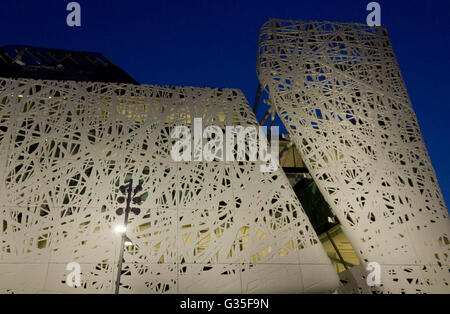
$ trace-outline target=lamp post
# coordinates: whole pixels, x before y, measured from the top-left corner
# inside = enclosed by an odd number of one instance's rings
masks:
[[[127,194],[127,199],[123,196],[119,196],[117,200],[120,204],[126,201],[126,205],[125,210],[121,206],[116,210],[116,214],[120,216],[125,212],[124,220],[124,224],[121,228],[116,228],[116,231],[122,233],[121,240],[120,254],[119,258],[117,275],[115,289],[115,294],[119,294],[120,282],[122,268],[124,249],[125,244],[130,245],[131,241],[126,234],[126,230],[130,211],[134,213],[135,215],[139,215],[140,209],[136,207],[129,208],[131,203],[136,204],[140,204],[141,201],[141,197],[135,195],[141,191],[142,191],[142,187],[139,183],[135,188],[133,192],[133,181],[134,180],[130,179],[129,184],[120,186],[120,190],[123,194]]]

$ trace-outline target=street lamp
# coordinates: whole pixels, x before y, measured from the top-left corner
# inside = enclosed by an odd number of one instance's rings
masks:
[[[122,225],[117,225],[119,226],[116,226],[114,230],[116,231],[114,232],[121,234],[126,232],[126,227]]]
[[[130,178],[129,184],[120,186],[119,189],[123,194],[127,193],[127,197],[123,196],[119,196],[117,199],[118,203],[122,204],[126,201],[126,208],[120,207],[116,210],[116,214],[120,216],[125,213],[124,222],[123,226],[116,226],[115,231],[122,234],[121,239],[120,257],[119,257],[117,277],[116,281],[115,290],[115,294],[119,294],[120,280],[122,269],[123,257],[124,251],[124,247],[132,245],[132,241],[128,237],[126,234],[126,230],[128,222],[128,217],[131,210],[135,215],[139,215],[141,210],[136,207],[130,207],[131,203],[139,205],[142,201],[141,197],[135,195],[141,191],[142,191],[142,187],[139,183],[135,188],[133,192],[133,182]]]

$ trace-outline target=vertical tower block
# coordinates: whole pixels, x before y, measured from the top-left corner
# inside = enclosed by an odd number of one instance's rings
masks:
[[[381,265],[381,286],[375,289],[384,292],[449,292],[449,246],[450,227],[448,213],[433,169],[387,33],[384,28],[352,23],[313,22],[270,20],[260,28],[257,67],[260,83],[268,90],[271,103],[289,131],[309,170],[325,198],[342,224],[343,229],[363,263],[376,262]]]

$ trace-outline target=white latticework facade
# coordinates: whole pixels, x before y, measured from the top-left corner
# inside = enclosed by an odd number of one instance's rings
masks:
[[[174,162],[170,156],[172,127],[176,125],[191,126],[193,118],[203,118],[203,126],[258,125],[244,96],[239,90],[94,83],[0,79],[0,228],[0,292],[65,292],[113,293],[121,238],[113,230],[124,218],[115,214],[120,186],[127,177],[142,183],[145,198],[139,215],[131,215],[127,234],[134,244],[125,251],[120,293],[244,293],[271,292],[276,293],[329,292],[337,288],[338,278],[311,225],[282,171],[262,173],[257,162]],[[71,288],[65,282],[70,270],[66,270],[67,264],[75,261],[81,265],[81,287]]]
[[[351,23],[311,22],[270,20],[262,26],[259,36],[258,74],[261,84],[268,90],[270,101],[287,128],[313,178],[340,221],[343,229],[363,263],[376,262],[381,265],[381,286],[374,290],[386,292],[450,292],[449,259],[449,247],[450,227],[448,213],[432,166],[387,33],[384,28]]]

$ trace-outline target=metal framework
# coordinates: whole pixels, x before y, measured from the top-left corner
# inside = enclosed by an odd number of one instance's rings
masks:
[[[378,262],[381,266],[381,286],[373,290],[385,292],[449,292],[449,241],[450,229],[448,213],[432,166],[387,33],[384,28],[352,23],[286,21],[271,19],[260,28],[257,70],[261,85],[268,90],[270,102],[284,123],[301,154],[304,161],[325,198],[342,224],[343,229],[363,263]],[[356,282],[365,282],[360,277]]]
[[[129,217],[127,235],[134,244],[125,250],[120,293],[176,293],[331,292],[337,287],[338,278],[312,227],[283,172],[260,173],[259,162],[173,162],[170,157],[171,127],[177,125],[191,125],[194,117],[202,117],[204,125],[259,125],[243,94],[239,90],[98,83],[79,83],[71,81],[44,81],[28,79],[0,79],[0,292],[66,292],[113,293],[121,237],[114,234],[112,229],[122,220],[115,213],[120,186],[126,177],[138,181],[148,195],[141,205],[141,215]],[[67,273],[66,264],[77,261],[82,267],[81,287],[72,288],[65,284]]]

